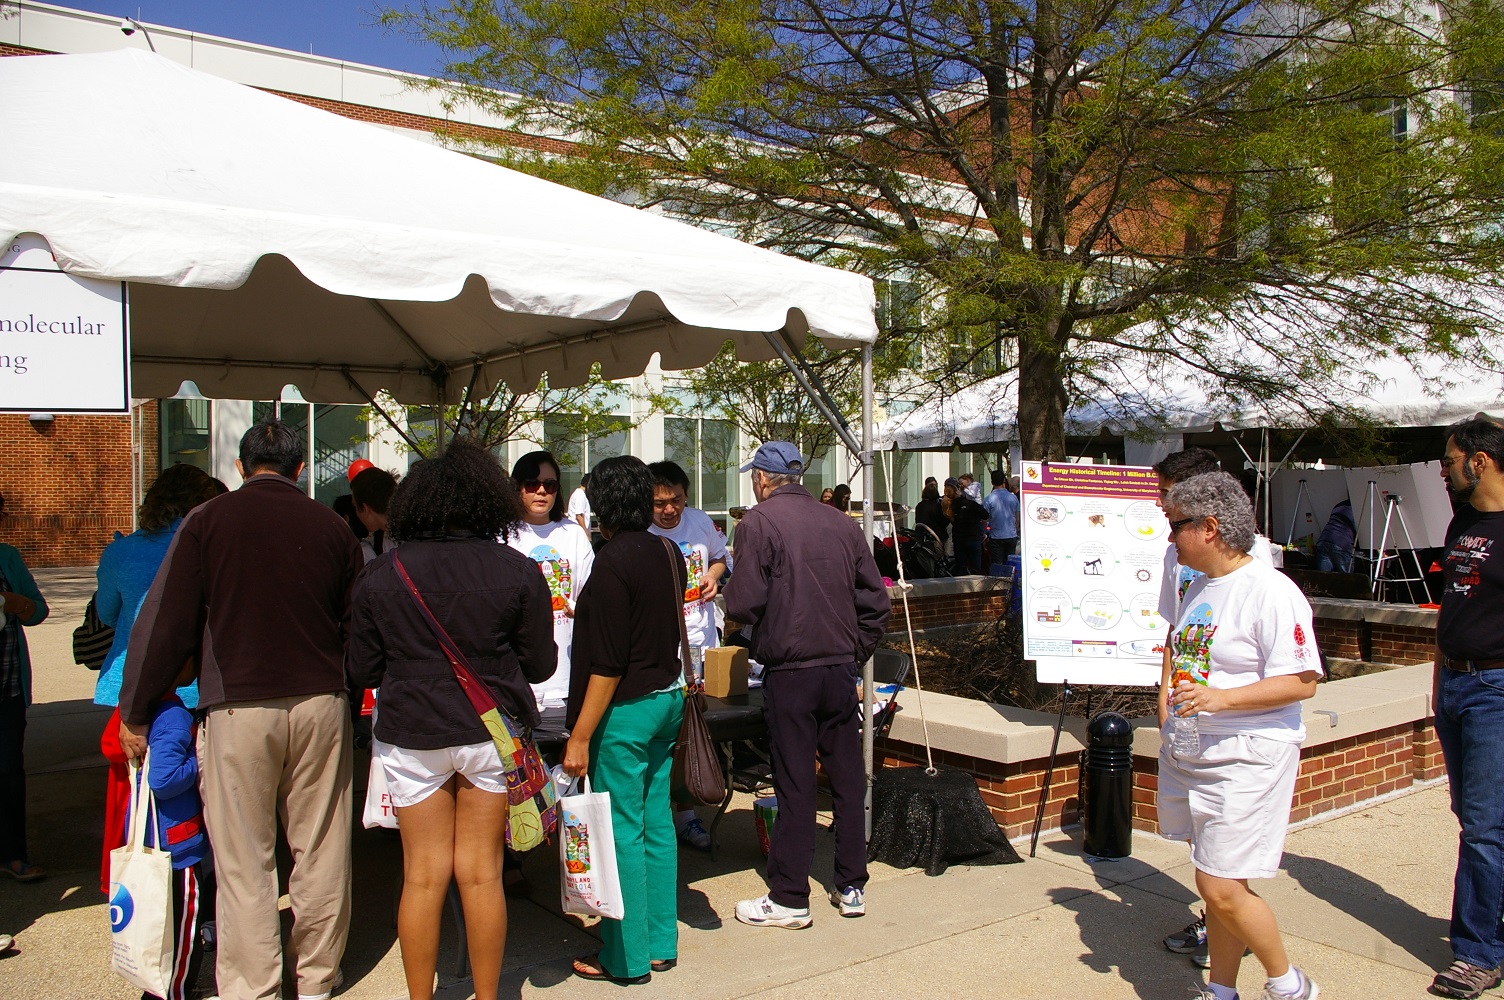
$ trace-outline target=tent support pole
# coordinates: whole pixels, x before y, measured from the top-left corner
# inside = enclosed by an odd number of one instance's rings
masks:
[[[342,374],[349,385],[359,393],[366,401],[404,441],[411,448],[416,452],[421,453],[418,443],[409,433],[406,428],[398,423],[379,403],[353,376],[348,369],[342,369]]]
[[[764,331],[763,335],[800,385],[810,396],[821,414],[832,427],[852,454],[864,458],[864,447],[857,442],[847,421],[842,417],[817,376],[810,368],[796,347],[784,339],[784,330],[776,332]],[[870,363],[870,357],[864,354],[864,378]],[[868,403],[864,394],[864,407]]]
[[[382,303],[374,299],[367,299],[373,308],[389,323],[399,336],[414,352],[423,362],[428,369],[428,374],[432,377],[446,370],[445,366],[429,354],[406,329],[386,308]]]
[[[863,534],[866,546],[870,549],[872,544],[875,484],[874,467],[874,391],[873,348],[872,344],[863,344],[861,351],[861,414],[862,448],[860,452],[863,498]],[[872,810],[875,767],[874,754],[874,657],[869,657],[862,666],[863,689],[863,715],[862,746],[865,779],[864,816],[866,841],[870,842],[872,835]],[[893,483],[887,484],[891,517]]]
[[[473,403],[474,394],[482,372],[483,366],[478,360],[472,368],[472,375],[467,387],[456,418],[455,438],[464,434],[468,423],[473,417],[475,410]]]

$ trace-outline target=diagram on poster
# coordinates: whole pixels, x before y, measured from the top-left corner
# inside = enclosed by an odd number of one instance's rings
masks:
[[[1025,462],[1021,478],[1023,594],[1025,658],[1035,660],[1038,681],[1150,686],[1159,682],[1167,624],[1156,612],[1168,526],[1159,505],[1157,476],[1148,468]]]

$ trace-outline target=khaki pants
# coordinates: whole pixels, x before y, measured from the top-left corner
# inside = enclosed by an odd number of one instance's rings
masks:
[[[214,852],[218,881],[216,979],[222,1000],[275,1000],[281,996],[283,965],[275,855],[279,816],[294,859],[288,887],[294,919],[290,942],[299,995],[316,996],[330,992],[345,948],[350,920],[351,866],[351,730],[346,697],[342,692],[222,705],[210,710],[200,732],[198,750],[206,825]]]

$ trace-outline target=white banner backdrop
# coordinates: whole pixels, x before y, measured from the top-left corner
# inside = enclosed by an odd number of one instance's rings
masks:
[[[1272,493],[1271,538],[1280,544],[1305,543],[1313,545],[1325,527],[1333,507],[1343,498],[1348,496],[1348,483],[1344,468],[1328,468],[1324,469],[1296,469],[1280,470],[1270,481]],[[1354,498],[1355,516],[1358,500]]]
[[[73,277],[59,270],[45,241],[33,234],[24,234],[6,244],[0,254],[0,412],[93,413],[127,413],[130,407],[128,312],[125,283]]]

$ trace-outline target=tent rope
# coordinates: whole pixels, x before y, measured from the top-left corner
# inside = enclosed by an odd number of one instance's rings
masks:
[[[913,586],[906,580],[905,565],[900,546],[896,521],[893,517],[893,466],[892,451],[884,450],[886,480],[889,502],[890,524],[892,528],[894,547],[899,573],[899,587],[903,605],[906,630],[914,678],[914,685],[921,724],[927,764],[926,773],[932,776],[938,773],[933,760],[933,754],[924,706],[919,657],[915,640],[908,595]]]

